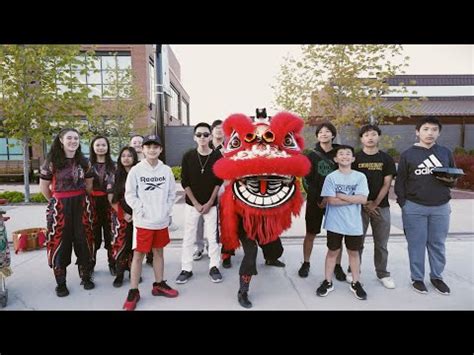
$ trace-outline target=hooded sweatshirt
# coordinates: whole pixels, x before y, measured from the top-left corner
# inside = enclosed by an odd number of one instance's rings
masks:
[[[414,145],[402,153],[398,167],[397,177],[395,181],[395,191],[399,205],[403,207],[407,200],[423,205],[430,206],[439,206],[447,203],[450,199],[450,188],[446,186],[433,175],[431,170],[435,167],[455,167],[453,155],[449,149],[435,143],[431,148]]]
[[[156,230],[163,229],[169,226],[170,218],[176,195],[176,189],[174,176],[170,167],[159,160],[157,165],[153,168],[145,159],[130,169],[128,174],[125,186],[125,199],[127,203],[133,210],[133,222],[135,227]]]

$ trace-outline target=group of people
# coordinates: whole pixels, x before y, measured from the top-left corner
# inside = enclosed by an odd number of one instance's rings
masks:
[[[382,132],[377,125],[366,125],[360,128],[361,151],[356,154],[351,146],[333,144],[337,131],[330,122],[321,123],[316,129],[317,145],[308,155],[312,169],[304,180],[307,192],[306,233],[303,244],[303,262],[297,274],[304,278],[308,276],[314,239],[321,231],[321,227],[327,230],[327,250],[324,279],[315,292],[319,296],[327,296],[335,288],[331,277],[350,283],[350,288],[358,299],[366,299],[367,295],[360,280],[360,268],[365,236],[370,223],[374,240],[374,264],[377,277],[386,288],[395,289],[395,283],[387,268],[390,225],[389,189],[396,175],[395,190],[402,212],[404,230],[407,238],[412,284],[416,292],[427,293],[424,281],[425,249],[429,254],[431,283],[441,294],[449,294],[450,290],[441,277],[445,264],[445,242],[449,226],[449,188],[454,182],[448,179],[440,180],[431,174],[430,166],[454,167],[453,154],[446,148],[435,143],[443,125],[435,118],[427,117],[416,124],[417,143],[402,154],[397,171],[393,159],[377,147]],[[94,288],[93,275],[98,251],[103,241],[107,252],[109,271],[114,277],[113,286],[122,287],[125,272],[129,270],[130,286],[123,308],[134,311],[140,299],[139,286],[144,258],[153,266],[155,281],[151,287],[154,296],[177,297],[179,293],[164,280],[164,248],[170,241],[168,229],[176,196],[176,184],[171,168],[158,159],[163,149],[161,139],[155,135],[131,137],[130,145],[120,149],[116,165],[112,160],[108,137],[98,136],[91,141],[89,160],[81,152],[79,131],[68,127],[57,134],[41,170],[40,189],[49,202],[47,209],[47,255],[57,283],[56,294],[60,297],[67,296],[66,271],[74,248],[82,286],[87,290]],[[212,167],[224,154],[224,136],[221,119],[210,125],[201,121],[194,128],[195,148],[187,152],[182,159],[181,183],[185,193],[185,221],[181,260],[181,270],[175,282],[182,285],[193,277],[193,262],[203,257],[206,240],[209,259],[209,279],[216,284],[224,280],[218,267],[230,268],[235,250],[220,249],[219,234],[219,197],[226,182],[215,175]],[[283,252],[282,241],[261,245],[267,266],[286,267],[279,259]],[[247,296],[249,280],[241,277],[238,302],[245,308],[253,306]],[[342,243],[343,239],[350,259],[346,275],[341,265]],[[249,266],[242,262],[241,269],[241,275],[255,275],[256,272],[242,270]],[[244,250],[248,248],[240,237]]]

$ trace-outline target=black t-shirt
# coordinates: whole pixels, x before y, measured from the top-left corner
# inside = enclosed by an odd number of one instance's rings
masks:
[[[396,176],[396,168],[395,163],[392,157],[386,153],[379,150],[376,154],[369,155],[361,151],[355,154],[355,161],[352,166],[352,169],[356,170],[365,174],[368,180],[369,192],[368,200],[373,201],[376,199],[383,185],[385,176],[390,175]],[[379,205],[379,207],[389,207],[388,196],[388,192]]]
[[[209,155],[200,155],[196,148],[185,153],[182,160],[181,183],[183,188],[190,187],[195,197],[200,204],[205,204],[211,196],[215,186],[220,186],[223,182],[223,180],[219,179],[214,173],[212,168],[216,161],[222,157],[220,151],[214,151]],[[193,206],[192,202],[186,194],[186,204]],[[217,206],[217,197],[214,202],[213,206]]]

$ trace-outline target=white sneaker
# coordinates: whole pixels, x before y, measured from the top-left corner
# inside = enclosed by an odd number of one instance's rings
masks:
[[[389,289],[394,289],[396,286],[394,280],[390,277],[386,277],[382,278],[378,278],[378,279],[383,285],[385,287]]]
[[[193,255],[193,260],[196,261],[201,259],[203,255],[203,251],[198,249],[198,250],[195,251]]]

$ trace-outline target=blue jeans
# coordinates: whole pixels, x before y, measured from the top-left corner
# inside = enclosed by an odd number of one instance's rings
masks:
[[[425,248],[427,249],[430,267],[430,279],[442,279],[442,273],[446,264],[445,247],[445,243],[449,228],[449,224],[451,209],[449,203],[438,206],[426,206],[407,200],[402,209],[402,215],[404,231],[407,238],[411,276],[412,280],[417,281],[423,281],[425,270]]]

